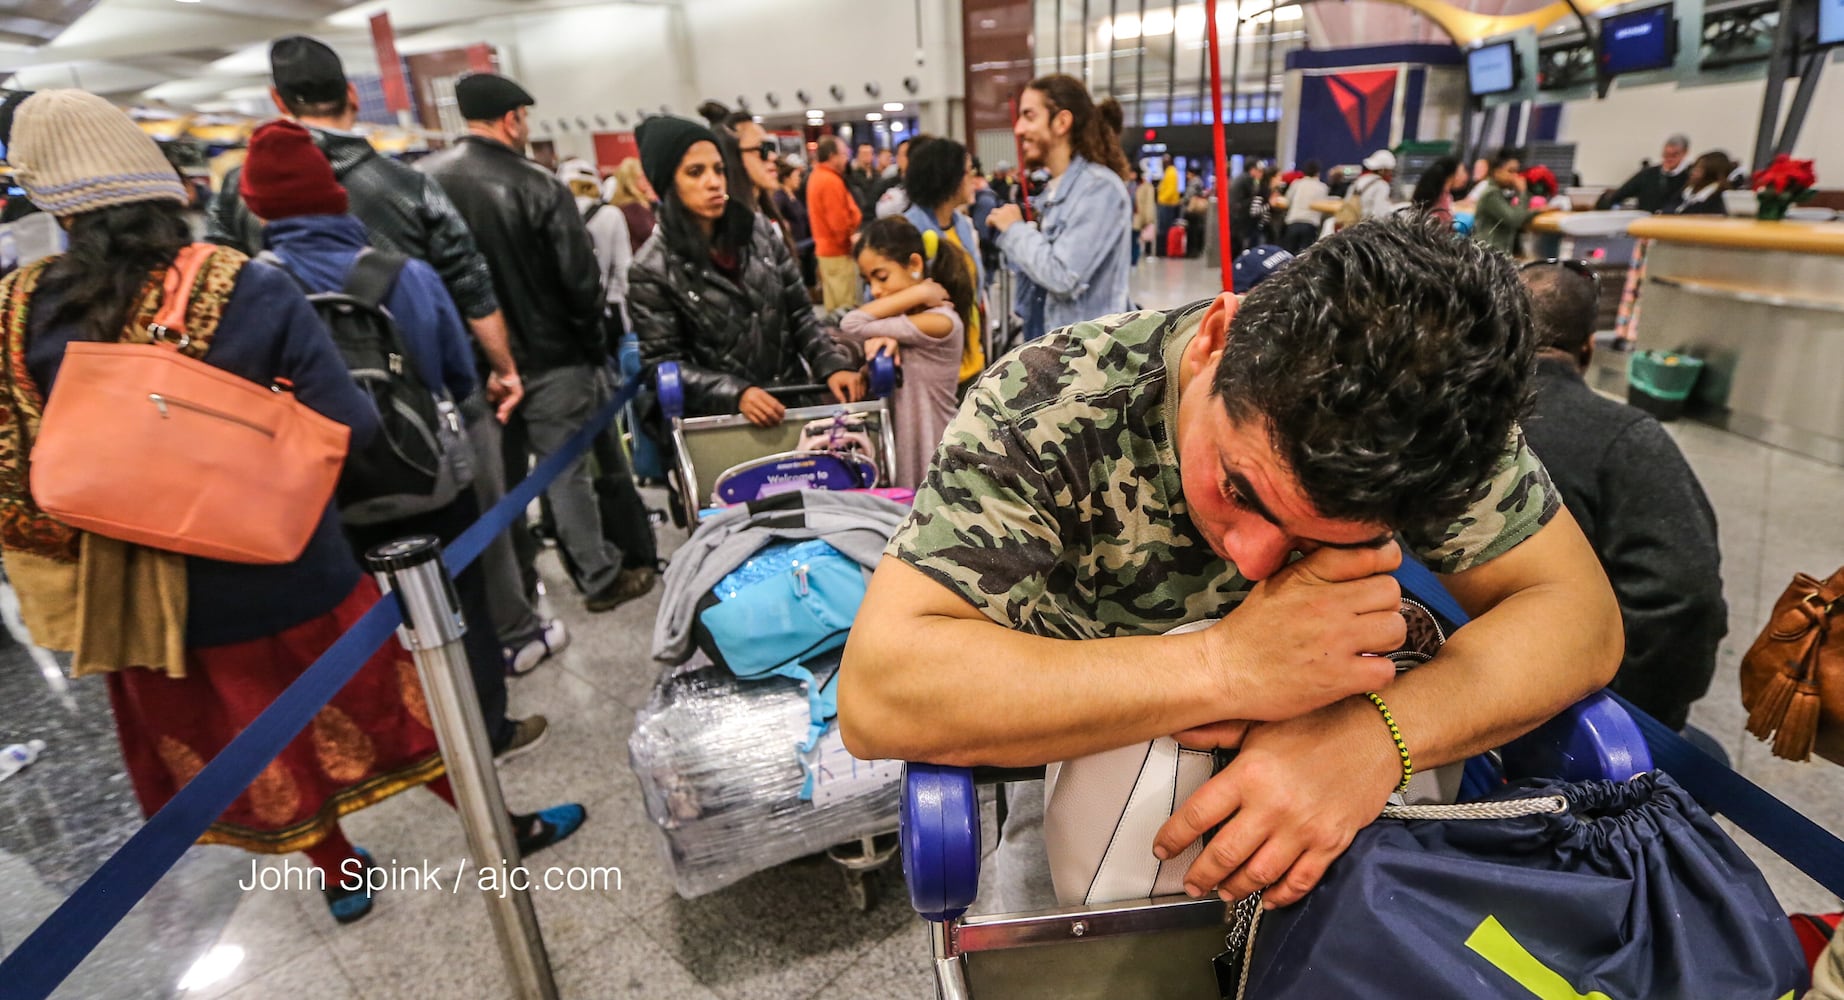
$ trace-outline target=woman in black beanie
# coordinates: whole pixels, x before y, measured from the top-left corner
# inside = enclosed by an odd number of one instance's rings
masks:
[[[742,414],[761,427],[780,422],[786,408],[766,388],[823,381],[840,403],[862,399],[863,387],[850,350],[832,340],[818,323],[798,267],[786,245],[751,207],[730,198],[727,171],[714,134],[702,124],[664,115],[646,120],[637,131],[643,171],[661,199],[658,230],[633,260],[629,274],[629,310],[647,367],[671,360],[679,364],[688,415]]]

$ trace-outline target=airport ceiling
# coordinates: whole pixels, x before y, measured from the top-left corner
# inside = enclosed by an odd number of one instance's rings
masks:
[[[123,102],[145,101],[204,108],[261,96],[267,85],[267,42],[289,33],[309,33],[331,44],[351,66],[370,66],[373,58],[367,19],[388,7],[402,53],[494,39],[477,28],[480,21],[590,4],[599,0],[0,0],[0,76],[10,88],[29,89],[78,86]],[[1448,41],[1447,32],[1403,1],[1309,2],[1305,21],[1315,48],[1393,41]],[[1518,15],[1544,6],[1554,0],[1462,0],[1451,5],[1481,15]],[[454,29],[473,28],[464,39]],[[650,0],[668,5],[680,0]]]
[[[311,34],[331,44],[352,67],[367,67],[375,63],[367,19],[388,8],[402,53],[455,45],[452,28],[495,18],[591,4],[597,0],[189,0],[0,0],[0,75],[12,89],[40,89],[77,86],[123,102],[145,100],[191,107],[258,95],[267,85],[267,41],[291,33]],[[476,32],[471,40],[492,42]]]

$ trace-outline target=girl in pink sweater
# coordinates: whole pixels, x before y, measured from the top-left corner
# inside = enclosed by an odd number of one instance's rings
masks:
[[[861,344],[867,357],[885,350],[902,363],[904,382],[892,398],[897,451],[894,471],[895,486],[918,489],[947,426],[958,408],[956,392],[967,319],[973,312],[976,296],[964,252],[931,233],[926,237],[901,216],[879,219],[864,228],[852,253],[872,292],[874,300],[846,315],[841,322],[841,338]]]

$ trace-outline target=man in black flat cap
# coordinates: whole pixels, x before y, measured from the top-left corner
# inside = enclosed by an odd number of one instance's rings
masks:
[[[455,87],[456,103],[470,130],[455,145],[422,161],[417,167],[441,185],[469,226],[488,261],[495,289],[507,317],[512,350],[525,380],[525,402],[506,429],[516,448],[515,465],[527,456],[540,460],[560,447],[596,410],[601,373],[614,346],[604,343],[599,265],[571,192],[560,180],[523,156],[529,137],[528,110],[534,99],[514,81],[495,74],[477,73],[460,78]],[[622,567],[621,553],[606,539],[586,458],[578,458],[548,490],[560,544],[589,611],[606,611],[648,592],[657,578],[653,566]]]

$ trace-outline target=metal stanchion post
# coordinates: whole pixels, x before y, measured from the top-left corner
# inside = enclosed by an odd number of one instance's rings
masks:
[[[386,593],[397,594],[405,622],[398,634],[414,658],[476,870],[490,866],[502,868],[502,877],[522,860],[502,794],[462,641],[466,628],[452,583],[442,563],[439,539],[421,534],[376,547],[367,554],[367,563]],[[502,891],[484,893],[490,918],[515,996],[522,1000],[556,1000],[558,994],[532,902],[526,889],[511,889],[507,878],[501,877]]]

